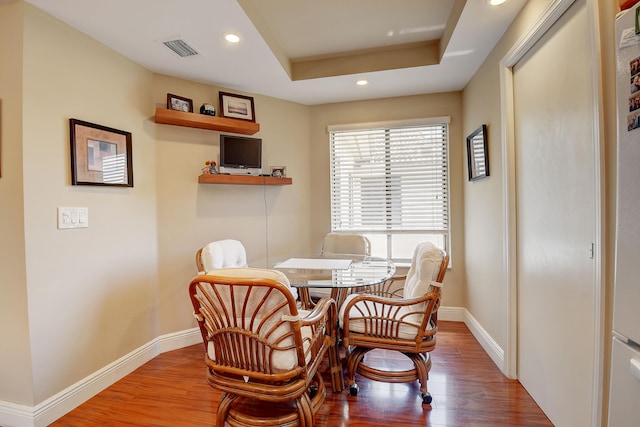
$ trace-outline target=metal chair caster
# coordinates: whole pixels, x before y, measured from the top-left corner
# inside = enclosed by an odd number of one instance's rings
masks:
[[[424,392],[426,393],[422,393],[422,400],[424,404],[431,404],[433,399],[430,393],[428,392]]]
[[[358,388],[357,384],[353,383],[355,384],[350,385],[349,389],[351,397],[352,396],[357,396],[358,392]]]

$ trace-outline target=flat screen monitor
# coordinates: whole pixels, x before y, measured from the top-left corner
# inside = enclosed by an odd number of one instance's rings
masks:
[[[260,173],[261,167],[261,154],[262,140],[258,138],[243,137],[230,135],[220,135],[220,162],[221,172],[248,174]]]

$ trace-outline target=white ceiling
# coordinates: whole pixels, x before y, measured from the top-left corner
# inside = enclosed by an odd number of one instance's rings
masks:
[[[306,1],[297,0],[25,0],[154,72],[240,91],[265,95],[309,105],[462,90],[527,0],[509,0],[501,6],[490,6],[487,0],[343,0]],[[426,44],[432,40],[444,47],[437,64],[394,68],[390,60],[388,70],[360,71],[328,77],[292,80],[289,64],[312,58],[348,58],[363,52],[393,52],[396,47]],[[161,42],[176,38],[184,40],[200,54],[182,59]],[[241,43],[231,46],[222,36],[229,31],[241,35]],[[365,87],[355,86],[355,80],[366,77],[370,83]],[[454,12],[464,6],[460,14]]]

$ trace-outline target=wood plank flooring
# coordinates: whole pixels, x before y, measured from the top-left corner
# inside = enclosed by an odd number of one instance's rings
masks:
[[[437,348],[432,354],[433,362],[428,387],[434,399],[432,405],[422,405],[417,383],[393,384],[372,381],[355,376],[360,389],[357,397],[351,397],[347,388],[341,393],[332,393],[326,365],[323,374],[327,388],[327,399],[315,419],[315,426],[322,427],[404,426],[471,427],[553,426],[548,419],[518,382],[504,377],[462,322],[440,322]],[[215,414],[220,393],[207,384],[204,373],[203,346],[199,344],[160,355],[53,423],[53,427],[76,426],[185,426],[194,427],[215,425]],[[405,357],[393,352],[369,352],[368,363],[400,365],[405,363]]]

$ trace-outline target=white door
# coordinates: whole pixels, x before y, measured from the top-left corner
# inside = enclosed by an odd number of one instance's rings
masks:
[[[517,230],[516,260],[518,325],[517,370],[519,380],[555,425],[571,427],[591,425],[595,366],[595,264],[589,253],[595,238],[595,138],[594,134],[595,106],[591,69],[592,65],[588,11],[584,0],[577,0],[514,67],[515,150]]]

